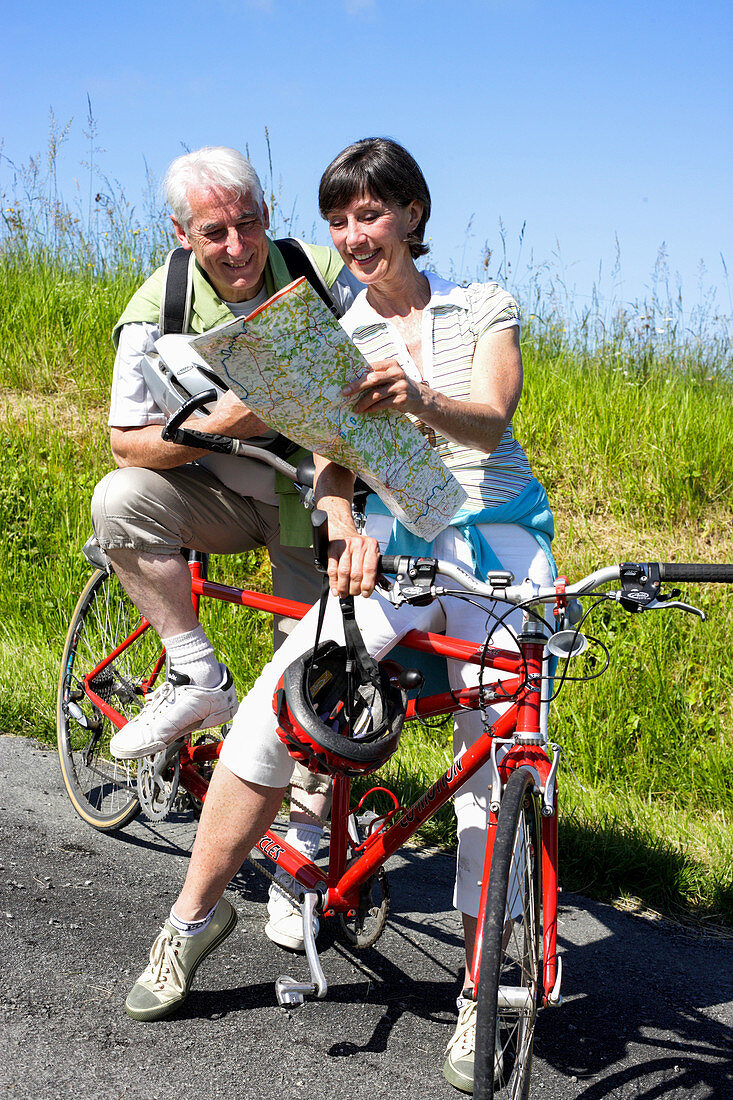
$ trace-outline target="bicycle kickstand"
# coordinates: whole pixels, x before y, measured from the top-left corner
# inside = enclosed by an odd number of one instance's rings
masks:
[[[313,929],[313,918],[316,905],[320,899],[317,891],[306,891],[300,906],[303,922],[304,944],[311,977],[311,982],[300,982],[286,975],[281,975],[276,982],[276,993],[279,1006],[302,1005],[306,994],[315,994],[320,1000],[326,996],[328,985],[318,956]]]

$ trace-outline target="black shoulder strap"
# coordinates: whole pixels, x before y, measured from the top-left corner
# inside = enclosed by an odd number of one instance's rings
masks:
[[[305,276],[335,317],[339,319],[343,315],[343,311],[335,297],[325,282],[320,272],[313,262],[309,254],[301,242],[294,238],[282,238],[274,241],[282,256],[290,274],[295,278]]]
[[[160,333],[187,333],[191,304],[193,251],[179,247],[170,252],[167,258],[162,290],[159,323]],[[339,318],[344,314],[341,307],[301,242],[294,238],[281,238],[275,242],[293,279],[305,276],[335,317]]]
[[[193,251],[179,247],[170,252],[167,258],[162,290],[159,323],[161,334],[174,333],[178,334],[187,332],[191,305]]]

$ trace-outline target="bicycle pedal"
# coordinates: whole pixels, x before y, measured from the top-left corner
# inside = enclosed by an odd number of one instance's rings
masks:
[[[276,994],[278,1003],[281,1007],[296,1006],[302,1005],[306,994],[311,995],[315,993],[316,988],[313,982],[299,982],[286,975],[281,975],[276,982]]]
[[[300,982],[286,975],[281,975],[276,984],[276,996],[280,1006],[304,1004],[305,995],[316,995],[320,1000],[326,996],[328,984],[319,959],[312,925],[314,912],[319,896],[316,891],[306,891],[301,904],[305,952],[310,971],[311,982]]]

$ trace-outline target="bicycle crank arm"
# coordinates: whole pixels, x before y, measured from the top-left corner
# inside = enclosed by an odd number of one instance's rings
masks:
[[[286,975],[281,975],[276,982],[276,994],[279,1006],[298,1005],[304,1004],[305,995],[315,995],[320,999],[325,998],[328,987],[318,954],[313,931],[313,918],[316,905],[320,899],[317,891],[306,891],[301,904],[305,952],[310,970],[311,982],[300,982]]]

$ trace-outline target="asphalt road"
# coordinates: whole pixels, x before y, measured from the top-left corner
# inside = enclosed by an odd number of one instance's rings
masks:
[[[126,1018],[122,1003],[176,894],[194,835],[194,824],[185,818],[156,825],[139,819],[116,837],[96,833],[77,817],[63,791],[55,754],[22,738],[0,736],[0,1092],[14,1100],[201,1100],[224,1097],[228,1100],[380,1100],[385,1097],[460,1097],[441,1077],[442,1051],[453,1029],[461,952],[459,923],[450,906],[452,858],[432,851],[412,851],[389,865],[392,905],[390,925],[376,947],[353,956],[325,930],[319,941],[329,988],[328,998],[289,1012],[276,1006],[274,984],[280,973],[306,978],[304,957],[278,950],[263,934],[266,883],[251,868],[241,872],[229,894],[239,914],[239,926],[223,947],[203,964],[190,997],[175,1019],[146,1025]],[[667,924],[640,919],[573,895],[563,895],[558,930],[565,966],[562,1007],[539,1014],[532,1095],[549,1100],[619,1098],[666,1100],[725,1100],[732,1097],[733,973],[731,941],[693,936]]]

